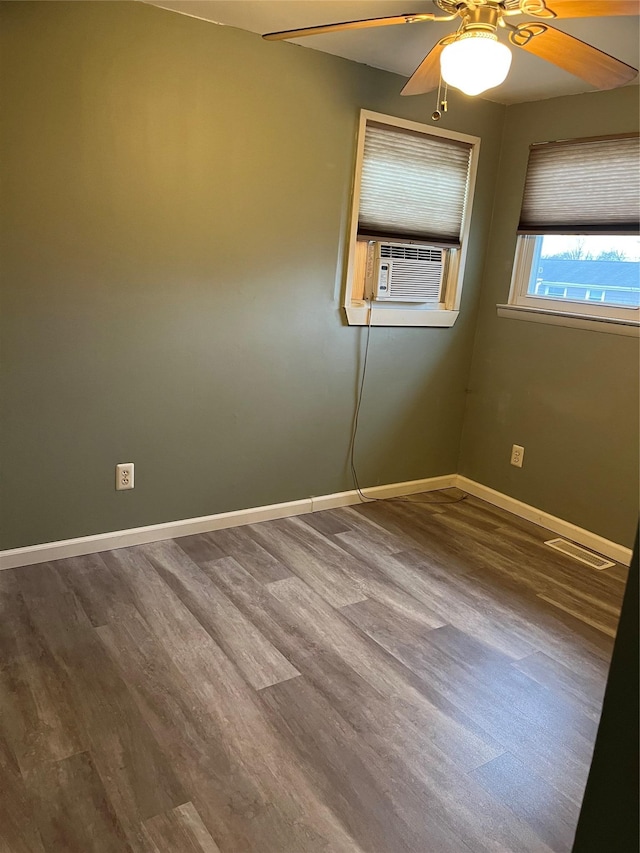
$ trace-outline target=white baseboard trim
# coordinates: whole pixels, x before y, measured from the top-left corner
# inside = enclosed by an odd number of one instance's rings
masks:
[[[343,492],[182,520],[0,551],[0,570],[35,564],[185,536],[357,504],[361,499],[356,489]],[[630,565],[632,553],[630,549],[463,476],[452,474],[392,484],[363,488],[364,496],[381,499],[447,488],[454,486],[466,492],[573,541],[625,565]]]
[[[630,565],[632,557],[632,549],[628,548],[587,530],[479,483],[458,474],[455,483],[456,487],[476,497],[503,509],[517,516],[537,524],[547,529],[624,565]]]
[[[363,487],[362,491],[365,497],[371,498],[382,499],[448,488],[456,485],[457,475],[453,474],[374,487]],[[310,498],[313,512],[361,503],[359,493],[355,490]]]
[[[325,510],[360,503],[360,498],[356,489],[343,492],[265,506],[257,507],[129,529],[0,551],[0,570],[36,564],[65,558],[165,540],[200,533]],[[392,484],[363,488],[365,496],[375,498],[387,498],[446,488],[456,485],[456,474],[447,475]]]

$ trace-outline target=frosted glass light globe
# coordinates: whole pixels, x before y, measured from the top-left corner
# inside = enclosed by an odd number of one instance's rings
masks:
[[[463,34],[459,39],[444,47],[441,56],[441,69],[442,77],[448,85],[454,87],[471,96],[479,94],[502,83],[506,78],[511,64],[512,56],[508,47],[498,41],[495,34],[481,31]]]

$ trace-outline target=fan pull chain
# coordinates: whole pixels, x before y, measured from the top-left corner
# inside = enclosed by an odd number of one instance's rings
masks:
[[[442,94],[442,75],[440,74],[437,97],[437,103],[436,110],[433,112],[431,117],[433,121],[439,121],[444,113],[448,112],[448,103],[447,99],[448,91],[448,83],[445,82],[444,87],[444,94]]]

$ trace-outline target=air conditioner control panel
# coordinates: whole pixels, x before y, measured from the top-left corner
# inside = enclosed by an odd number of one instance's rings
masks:
[[[376,298],[383,298],[388,294],[389,286],[389,263],[381,263],[379,269],[379,273],[377,281],[377,289]]]

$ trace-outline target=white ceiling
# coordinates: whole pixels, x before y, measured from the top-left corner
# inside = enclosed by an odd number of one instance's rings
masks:
[[[434,8],[431,0],[395,0],[144,0],[152,4],[221,25],[230,26],[261,34],[334,22],[411,13],[441,11]],[[421,23],[318,35],[294,41],[306,48],[319,50],[409,77],[438,40],[456,29],[456,21],[447,23]],[[513,47],[514,59],[507,82],[482,96],[497,102],[508,104],[592,91],[593,87],[570,74],[524,51]],[[640,59],[640,41],[639,16],[554,21],[553,25],[638,68]],[[282,46],[272,42],[274,51]]]

